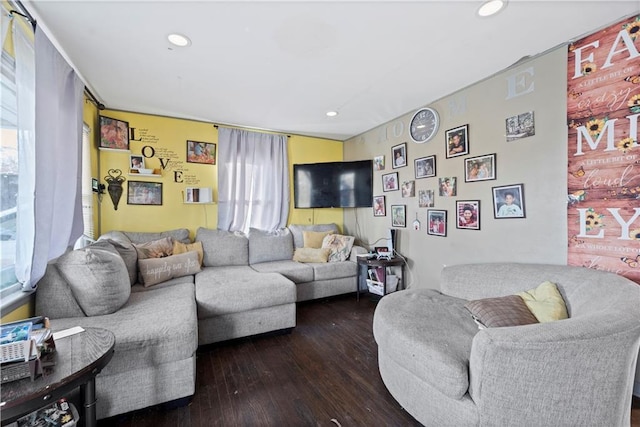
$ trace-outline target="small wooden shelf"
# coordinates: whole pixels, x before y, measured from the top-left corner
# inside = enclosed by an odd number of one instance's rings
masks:
[[[99,147],[99,150],[102,151],[116,152],[125,153],[131,153],[131,150],[127,149],[116,149],[104,147]]]
[[[127,175],[135,177],[148,177],[155,178],[162,177],[162,175],[160,174],[150,174],[134,173],[130,173]]]

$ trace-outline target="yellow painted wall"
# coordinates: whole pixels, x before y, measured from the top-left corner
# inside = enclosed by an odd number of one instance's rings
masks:
[[[189,228],[192,239],[198,227],[217,228],[217,204],[183,204],[185,187],[212,187],[214,200],[218,200],[217,181],[218,165],[186,163],[186,141],[191,140],[216,144],[216,158],[218,137],[217,130],[212,123],[112,110],[102,110],[99,114],[108,117],[128,122],[130,128],[134,129],[132,137],[142,141],[130,140],[130,153],[110,150],[99,150],[98,175],[102,184],[108,185],[105,178],[110,169],[120,169],[125,179],[122,196],[116,211],[107,192],[100,203],[100,234],[113,230],[156,232],[178,228]],[[293,164],[318,162],[339,161],[343,159],[342,142],[317,138],[292,135],[288,140],[291,186],[291,198],[289,222],[306,224],[334,222],[342,228],[343,218],[343,209],[293,209]],[[160,182],[163,186],[163,197],[162,206],[133,205],[127,203],[128,181]],[[143,177],[129,174],[130,154],[149,155],[151,151],[150,146],[155,152],[154,157],[145,157],[145,167],[162,170],[162,176],[157,178]],[[96,146],[98,146],[99,129],[96,125]]]
[[[291,198],[289,219],[288,224],[315,224],[336,223],[342,230],[343,218],[343,208],[302,209],[294,209],[293,182],[293,164],[317,163],[343,160],[343,142],[309,137],[292,135],[289,139],[288,156],[289,154],[290,172]]]
[[[12,311],[2,316],[0,323],[5,323],[28,318],[33,316],[35,308],[34,307],[35,303],[33,297],[30,297],[29,302],[24,304]]]

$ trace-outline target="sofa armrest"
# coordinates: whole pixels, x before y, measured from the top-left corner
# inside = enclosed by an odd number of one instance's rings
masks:
[[[355,245],[353,245],[351,251],[349,259],[349,261],[357,262],[357,255],[362,254],[364,254],[368,252],[368,250],[361,246]]]
[[[572,425],[588,425],[595,419],[601,425],[621,425],[628,424],[635,365],[640,344],[640,325],[632,315],[614,315],[602,312],[590,316],[527,326],[485,329],[477,333],[473,341],[469,369],[470,381],[469,394],[478,406],[483,418],[482,425],[508,425],[517,418],[519,425],[558,425],[570,420]],[[593,405],[593,398],[578,399],[579,396],[591,396],[596,394],[602,405]]]

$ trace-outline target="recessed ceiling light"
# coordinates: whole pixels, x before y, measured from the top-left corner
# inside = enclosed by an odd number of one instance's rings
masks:
[[[507,1],[505,0],[488,0],[483,3],[479,8],[477,12],[479,16],[484,17],[495,15],[506,7]]]
[[[336,111],[329,111],[325,114],[329,117],[334,117],[338,115],[338,112]]]
[[[183,35],[175,33],[173,34],[169,34],[167,37],[170,43],[171,43],[176,46],[181,47],[185,47],[190,45],[191,44],[191,40],[187,37]]]

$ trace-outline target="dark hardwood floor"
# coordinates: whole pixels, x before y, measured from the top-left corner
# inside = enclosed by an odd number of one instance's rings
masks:
[[[99,427],[114,426],[160,427],[165,426],[344,426],[420,426],[389,394],[379,376],[377,368],[377,348],[373,338],[371,327],[375,303],[365,296],[357,302],[354,295],[298,304],[297,325],[291,334],[250,338],[200,348],[197,354],[197,373],[196,392],[190,404],[179,407],[160,405],[99,421]],[[631,427],[640,427],[640,399],[634,398],[631,420]]]

